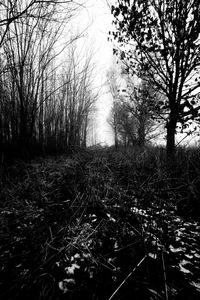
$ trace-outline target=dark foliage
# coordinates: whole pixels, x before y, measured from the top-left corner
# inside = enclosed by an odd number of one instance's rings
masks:
[[[113,52],[125,63],[128,72],[136,74],[137,76],[146,80],[151,84],[160,90],[165,97],[165,101],[161,103],[160,108],[169,111],[166,118],[167,140],[167,153],[170,160],[174,159],[175,151],[175,135],[178,124],[182,131],[191,132],[191,123],[196,120],[199,125],[199,74],[200,62],[199,55],[200,45],[199,41],[200,33],[200,3],[196,0],[185,1],[179,0],[172,0],[154,1],[150,0],[144,1],[138,0],[134,1],[118,0],[115,6],[112,5],[111,12],[114,17],[114,24],[116,29],[110,34],[117,43]]]

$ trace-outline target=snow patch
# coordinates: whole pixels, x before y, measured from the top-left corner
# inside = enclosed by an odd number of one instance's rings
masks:
[[[68,274],[74,274],[74,273],[76,269],[80,269],[80,266],[75,263],[73,264],[69,267],[65,268],[65,270],[67,273]]]
[[[169,247],[171,252],[175,253],[182,252],[186,249],[180,247],[178,248],[174,248],[171,244]]]
[[[186,274],[192,273],[190,271],[183,266],[186,266],[184,265],[191,264],[191,262],[184,260],[183,260],[179,263],[180,271]]]

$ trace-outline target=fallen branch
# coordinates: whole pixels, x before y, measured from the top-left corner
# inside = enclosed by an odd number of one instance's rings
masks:
[[[136,270],[143,262],[147,257],[147,255],[145,255],[136,266],[126,277],[118,287],[113,294],[112,294],[108,300],[109,300],[113,299],[115,295],[116,295],[119,290],[124,284],[128,279],[128,278],[132,276],[132,275]]]

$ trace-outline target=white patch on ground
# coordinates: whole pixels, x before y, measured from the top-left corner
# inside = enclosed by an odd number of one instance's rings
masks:
[[[189,283],[194,286],[199,292],[200,290],[200,282],[196,282],[192,281]]]
[[[115,250],[119,248],[118,242],[116,241],[114,245],[114,248]]]
[[[200,255],[197,253],[195,253],[194,256],[199,259],[200,257]]]
[[[108,212],[106,215],[107,215],[110,221],[115,222],[117,221],[112,217],[111,216]]]
[[[80,254],[76,253],[74,256],[75,259],[79,259],[80,258]]]
[[[148,253],[148,256],[152,258],[153,259],[157,259],[157,254],[152,253]]]
[[[76,269],[80,269],[80,266],[75,263],[74,263],[69,267],[65,268],[65,270],[67,273],[68,274],[74,274],[74,272]]]
[[[68,279],[64,279],[63,281],[61,281],[58,283],[59,289],[63,291],[63,293],[65,293],[70,290],[68,285],[70,284],[71,285],[75,284],[75,283],[74,279],[70,279],[72,278]]]
[[[190,264],[192,263],[186,260],[182,260],[179,264],[180,270],[182,272],[186,274],[192,273],[190,271],[184,267],[186,264]]]
[[[186,249],[181,247],[177,248],[174,248],[171,244],[169,247],[171,252],[176,253],[180,252],[184,252],[185,250]]]
[[[148,217],[150,215],[148,215],[146,210],[135,208],[137,207],[133,207],[132,206],[131,211],[138,214],[142,216]]]
[[[187,254],[185,254],[185,257],[189,259],[192,259],[193,257],[193,255]]]

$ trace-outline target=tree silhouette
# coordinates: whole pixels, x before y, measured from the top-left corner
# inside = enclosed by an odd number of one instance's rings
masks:
[[[82,51],[77,55],[78,47],[75,41],[81,37],[82,33],[71,35],[66,35],[66,29],[70,27],[73,16],[78,12],[78,4],[67,1],[63,2],[62,12],[60,6],[63,1],[32,1],[36,3],[24,12],[24,6],[31,2],[20,0],[8,3],[16,6],[4,6],[3,12],[7,11],[9,18],[14,14],[16,16],[10,23],[3,41],[0,46],[0,153],[4,154],[26,156],[39,151],[50,152],[66,151],[69,147],[80,146],[86,146],[89,122],[94,103],[98,97],[98,93],[93,91],[93,75],[92,52],[87,54]],[[0,36],[4,29],[0,17]],[[14,12],[23,12],[17,16]]]
[[[199,110],[198,101],[199,97],[200,75],[199,71],[200,67],[200,40],[199,36],[200,30],[200,2],[197,0],[184,1],[186,0],[145,0],[147,1],[137,0],[132,1],[126,0],[118,0],[116,6],[111,6],[111,12],[115,18],[114,23],[116,27],[116,31],[112,33],[114,39],[118,42],[118,46],[114,49],[114,53],[120,55],[120,58],[127,61],[130,70],[145,80],[146,75],[151,84],[160,89],[167,100],[165,103],[160,103],[160,106],[164,105],[168,112],[168,116],[166,120],[167,136],[167,155],[169,159],[173,159],[175,152],[175,137],[177,124],[180,123],[184,129],[187,125],[189,120],[199,120]],[[120,46],[128,45],[122,49]]]

